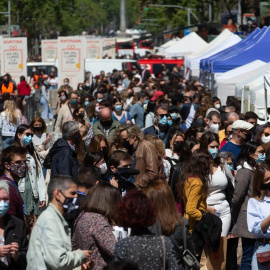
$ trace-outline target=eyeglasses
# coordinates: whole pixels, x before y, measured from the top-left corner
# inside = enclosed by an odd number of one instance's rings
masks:
[[[33,134],[31,133],[22,133],[28,137],[29,136],[33,137]]]
[[[159,118],[168,117],[170,115],[166,114],[161,114],[160,113]]]

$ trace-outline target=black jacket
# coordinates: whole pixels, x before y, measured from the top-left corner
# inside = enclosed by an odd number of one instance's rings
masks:
[[[214,252],[218,251],[220,243],[220,239],[222,230],[222,222],[220,218],[215,215],[208,213],[203,212],[203,214],[201,220],[196,222],[194,229],[192,233],[192,238],[196,248],[197,253],[201,254],[202,249],[203,251],[204,243],[206,243],[211,247]]]
[[[14,242],[18,243],[19,247],[19,258],[17,262],[16,262],[12,259],[10,254],[7,255],[7,258],[9,266],[7,266],[2,262],[0,260],[0,269],[3,270],[22,270],[26,269],[26,255],[28,247],[28,242],[24,224],[23,221],[16,217],[8,214],[7,213],[4,217],[4,231],[5,245],[8,245]]]
[[[76,182],[78,173],[79,163],[76,152],[73,150],[71,148],[67,141],[61,138],[56,141],[46,157],[44,163],[48,164],[48,160],[51,160],[51,178],[57,175],[69,175],[75,178]],[[48,167],[44,165],[44,166],[48,168]]]

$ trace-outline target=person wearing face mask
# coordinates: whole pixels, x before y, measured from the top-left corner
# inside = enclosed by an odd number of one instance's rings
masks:
[[[91,88],[90,83],[88,79],[87,78],[84,82],[83,86],[82,87],[82,94],[90,94]]]
[[[120,98],[115,98],[113,99],[113,103],[114,111],[112,113],[113,119],[120,122],[122,124],[131,123],[131,117],[129,113],[123,110],[123,100]]]
[[[100,120],[94,123],[93,128],[94,135],[96,135],[100,134],[105,136],[107,140],[111,140],[113,136],[113,134],[116,128],[120,125],[119,121],[113,120],[111,110],[108,108],[106,107],[102,109],[100,113]]]
[[[210,160],[212,169],[212,171],[209,177],[211,180],[208,185],[209,191],[207,202],[207,211],[212,214],[216,215],[221,218],[222,224],[222,231],[221,236],[227,238],[231,224],[231,217],[230,206],[231,200],[226,193],[229,184],[230,185],[234,186],[234,179],[230,170],[227,164],[222,160],[218,157],[219,141],[218,135],[215,133],[210,131],[206,131],[202,136],[200,140],[200,147],[199,151],[205,154],[210,154],[211,156]]]
[[[78,121],[79,125],[79,129],[80,135],[82,140],[85,141],[87,134],[90,128],[90,123],[85,120],[86,115],[85,112],[84,106],[78,106],[74,109],[73,113],[73,117],[74,121]]]
[[[233,153],[234,157],[234,169],[236,169],[236,161],[240,151],[241,151],[243,144],[249,141],[250,141],[252,136],[251,131],[254,126],[251,124],[245,121],[241,120],[236,120],[232,125],[232,136],[231,140],[226,143],[222,148],[220,151],[222,152],[227,151]]]
[[[6,181],[0,181],[0,269],[11,270],[15,269],[19,269],[26,270],[26,254],[28,246],[28,242],[25,227],[23,221],[14,216],[8,214],[10,197],[9,190],[9,186]]]
[[[127,89],[124,103],[124,107],[127,112],[129,112],[131,109],[133,105],[133,98],[134,94],[132,89]]]
[[[257,165],[263,162],[262,156],[264,156],[264,151],[262,147],[259,143],[252,141],[245,143],[242,148],[238,156],[237,161],[237,172],[235,178],[235,190],[233,195],[231,208],[232,224],[231,234],[235,236],[241,237],[242,245],[242,259],[241,266],[244,269],[251,269],[251,264],[255,242],[254,236],[249,231],[247,225],[247,208],[248,200],[252,197],[254,180],[254,173]],[[236,250],[235,253],[236,256]]]
[[[177,106],[173,105],[171,106],[170,106],[168,111],[170,115],[172,122],[172,126],[181,128],[182,124],[181,126],[181,117],[179,112],[179,108]]]
[[[107,165],[104,158],[102,151],[95,151],[91,152],[88,152],[85,156],[83,161],[83,165],[86,167],[90,167],[94,169],[100,177],[100,178],[104,178],[105,175],[107,171]]]
[[[129,113],[132,120],[133,118],[135,123],[135,124],[139,126],[142,129],[144,129],[144,110],[143,105],[147,103],[148,98],[144,92],[140,92],[139,94],[138,92],[138,99],[137,103],[133,105]]]
[[[18,185],[20,193],[24,202],[24,212],[26,216],[26,221],[30,228],[33,227],[37,219],[41,212],[40,208],[44,206],[46,201],[46,187],[43,174],[42,167],[41,163],[32,143],[33,131],[28,125],[20,125],[17,129],[14,141],[14,145],[25,147],[27,150],[27,157],[26,164],[27,166],[26,175],[20,180]]]
[[[164,143],[166,146],[167,141],[167,137],[170,126],[168,124],[168,107],[165,105],[158,105],[155,110],[155,118],[154,125],[153,125],[148,128],[144,130],[144,135],[154,135],[161,139]]]
[[[61,131],[63,126],[65,122],[73,120],[73,115],[72,115],[74,110],[78,105],[78,94],[75,92],[71,92],[68,96],[69,102],[62,106],[59,111],[58,114],[57,120],[55,124],[55,131]]]
[[[221,102],[219,98],[217,97],[213,97],[212,100],[213,107],[221,112],[222,111]]]
[[[64,91],[63,90],[67,92],[67,94],[71,93],[73,90],[73,89],[69,84],[69,79],[67,78],[65,78],[63,82],[65,83],[59,87],[61,88],[58,89],[58,94],[60,91]]]
[[[95,96],[98,103],[101,103],[99,102],[103,101],[104,97],[104,94],[101,92],[96,92],[96,95]]]
[[[255,137],[254,140],[258,142],[264,147],[265,151],[267,151],[270,147],[270,124],[268,123],[266,124],[260,128]]]
[[[83,265],[82,269],[86,269],[90,266],[88,261],[88,265],[84,265],[85,259],[89,258],[90,254],[90,250],[78,250],[72,251],[70,232],[69,228],[64,216],[76,208],[77,190],[77,186],[72,177],[67,175],[59,175],[52,178],[48,186],[49,205],[39,218],[32,232],[29,244],[29,248],[27,254],[27,270],[42,269],[65,269],[70,270]],[[91,248],[89,245],[87,249]]]
[[[9,186],[9,191],[10,197],[8,214],[16,217],[24,221],[23,201],[18,188],[18,184],[19,180],[25,177],[26,173],[26,161],[27,149],[21,146],[11,145],[2,151],[1,156],[0,176],[1,175],[0,181],[5,180]]]
[[[249,231],[253,236],[256,241],[252,252],[251,270],[264,270],[269,269],[270,263],[267,254],[270,250],[269,238],[270,238],[269,230],[270,224],[270,215],[268,202],[270,197],[270,168],[269,164],[263,164],[257,167],[256,171],[254,173],[254,188],[252,193],[252,197],[249,199],[247,207],[247,226]],[[260,261],[265,257],[264,264]]]
[[[81,139],[79,131],[79,123],[76,121],[68,121],[63,125],[62,134],[62,138],[56,141],[46,157],[44,162],[44,166],[51,169],[51,179],[57,175],[69,175],[75,178],[76,182],[77,180],[78,171],[79,165],[79,161],[76,152],[75,153],[76,146]]]
[[[219,113],[215,111],[211,111],[210,114],[209,112],[206,118],[206,125],[207,123],[206,129],[208,129],[218,134],[219,132],[221,122],[221,118]]]
[[[157,151],[151,143],[143,139],[143,134],[138,126],[133,124],[127,124],[119,127],[117,131],[119,135],[119,140],[121,140],[122,146],[127,149],[129,154],[133,156],[133,161],[131,165],[131,168],[139,170],[140,174],[136,176],[135,181],[135,185],[140,189],[147,185],[151,181],[158,179],[163,179],[165,182],[165,178],[162,160],[157,156],[159,156]]]

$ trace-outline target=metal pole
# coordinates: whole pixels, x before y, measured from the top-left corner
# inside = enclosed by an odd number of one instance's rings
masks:
[[[125,33],[126,29],[126,13],[125,0],[121,0],[120,7],[120,31],[123,33]]]
[[[187,8],[187,17],[188,27],[190,24],[190,8]]]
[[[9,32],[9,37],[11,37],[11,11],[10,0],[8,0],[8,18]]]
[[[212,6],[210,1],[209,3],[209,22],[213,21],[212,20]]]

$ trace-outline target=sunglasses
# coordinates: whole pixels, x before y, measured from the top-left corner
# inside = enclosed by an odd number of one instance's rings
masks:
[[[23,133],[28,137],[29,136],[33,137],[33,134],[31,133]]]
[[[170,115],[166,114],[161,114],[160,113],[159,118],[168,117]]]

